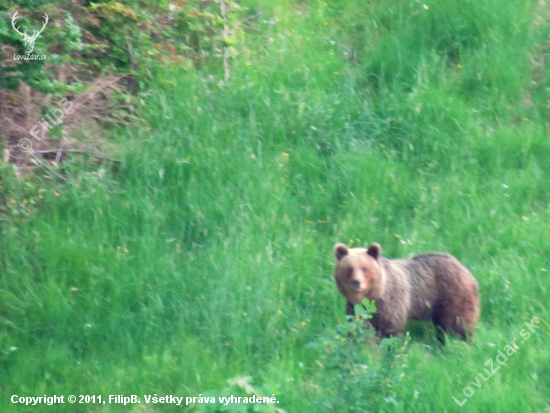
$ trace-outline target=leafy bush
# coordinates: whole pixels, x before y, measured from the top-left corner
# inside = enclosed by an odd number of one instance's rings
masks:
[[[376,333],[369,324],[372,314],[376,311],[374,303],[366,300],[364,305],[355,305],[356,317],[348,316],[348,323],[337,325],[336,335],[326,335],[312,345],[323,348],[324,362],[327,369],[334,371],[336,375],[331,377],[332,382],[324,387],[336,390],[333,394],[328,395],[327,399],[322,401],[323,405],[330,405],[333,411],[363,412],[368,411],[384,411],[384,405],[399,403],[395,389],[397,384],[405,374],[405,369],[407,365],[407,346],[410,340],[408,333],[402,338],[394,337],[382,339],[377,348],[375,344]]]

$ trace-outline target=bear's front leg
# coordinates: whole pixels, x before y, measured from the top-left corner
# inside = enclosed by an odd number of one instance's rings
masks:
[[[355,316],[354,304],[350,303],[352,302],[347,301],[346,308],[346,315],[349,316]]]

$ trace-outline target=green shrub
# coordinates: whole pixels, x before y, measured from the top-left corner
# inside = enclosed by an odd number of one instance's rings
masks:
[[[324,388],[333,389],[333,393],[328,393],[327,398],[321,400],[321,405],[329,405],[333,411],[363,412],[368,411],[384,411],[385,404],[399,404],[395,387],[405,374],[405,370],[407,366],[407,347],[410,340],[408,333],[402,338],[393,337],[384,339],[376,346],[375,332],[370,326],[369,321],[376,310],[373,302],[365,301],[365,305],[355,305],[356,316],[347,316],[348,322],[337,326],[336,334],[323,336],[319,341],[313,343],[313,347],[321,347],[325,367],[336,374],[327,376],[329,381]]]

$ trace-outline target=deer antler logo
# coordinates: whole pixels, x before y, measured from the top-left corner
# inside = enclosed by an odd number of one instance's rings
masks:
[[[16,11],[12,18],[12,26],[16,32],[22,36],[24,41],[27,54],[31,54],[34,48],[36,39],[42,32],[46,26],[49,20],[48,16],[49,15],[45,14],[45,20],[43,25],[40,30],[33,30],[33,35],[27,35],[27,32],[21,32],[19,28],[15,25],[18,13],[18,11]]]

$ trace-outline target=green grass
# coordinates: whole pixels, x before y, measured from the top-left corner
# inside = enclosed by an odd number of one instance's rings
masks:
[[[473,411],[485,412],[544,411],[550,407],[550,322],[548,277],[550,246],[550,154],[547,56],[550,16],[536,1],[397,1],[273,2],[248,0],[242,3],[252,10],[263,8],[265,22],[255,22],[259,30],[245,39],[232,63],[232,83],[219,85],[221,62],[197,72],[158,69],[143,110],[150,129],[137,125],[123,132],[124,161],[118,170],[95,174],[83,166],[63,182],[45,177],[14,182],[7,167],[2,170],[2,197],[11,210],[0,224],[0,410],[4,412],[180,412],[182,408],[164,404],[144,404],[143,395],[226,396],[244,391],[227,380],[248,375],[256,392],[276,397],[287,412],[343,411],[357,400],[343,393],[341,371],[328,368],[324,347],[312,345],[344,323],[344,300],[334,287],[332,245],[339,240],[353,246],[378,241],[389,258],[437,250],[454,254],[473,272],[480,284],[482,313],[473,345],[453,340],[440,349],[429,326],[414,326],[403,376],[390,387],[397,403],[386,402],[365,383],[364,400],[380,400],[373,410],[394,412]],[[141,405],[69,405],[24,407],[8,401],[13,394],[24,396],[86,394],[138,394]],[[454,401],[492,358],[518,335],[532,317],[540,319],[540,330],[519,346],[517,353],[460,408]],[[375,344],[354,344],[374,373],[383,371],[384,357]],[[197,405],[188,411],[207,411],[205,405]]]

